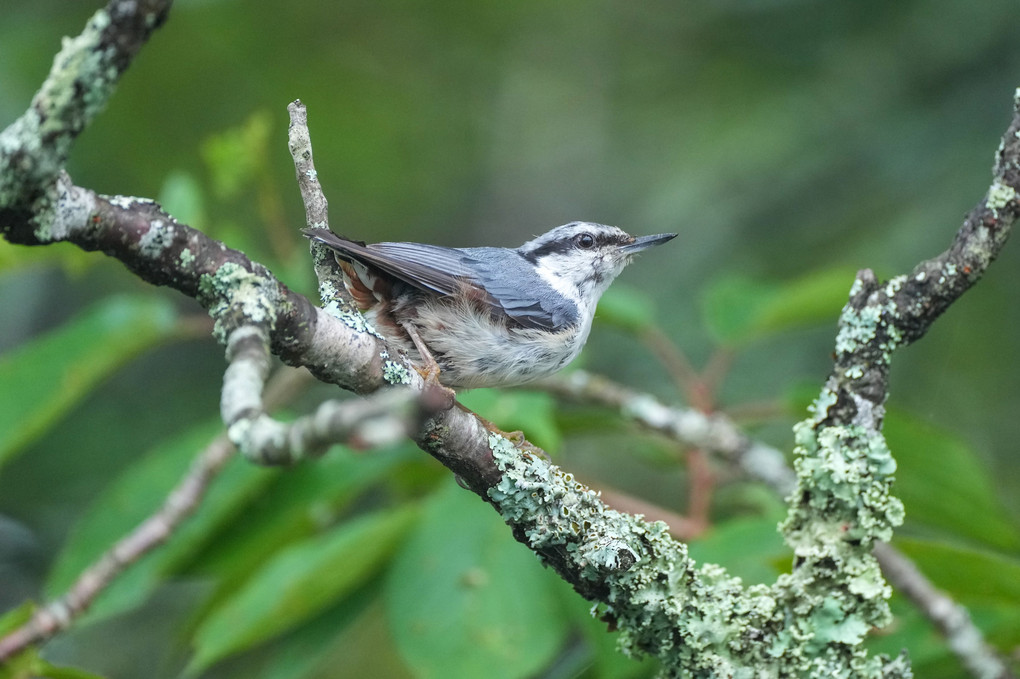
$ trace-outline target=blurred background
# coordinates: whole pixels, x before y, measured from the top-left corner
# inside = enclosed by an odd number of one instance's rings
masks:
[[[299,97],[308,107],[315,160],[335,231],[364,240],[415,240],[453,246],[516,246],[553,226],[579,219],[618,225],[635,235],[679,231],[677,240],[638,259],[606,295],[588,345],[577,365],[672,403],[728,412],[755,437],[789,452],[791,429],[829,372],[837,316],[858,268],[896,276],[947,247],[966,212],[983,196],[1020,76],[1017,6],[1013,0],[858,1],[776,0],[541,2],[260,2],[181,0],[130,68],[106,112],[78,139],[68,170],[76,182],[101,192],[158,198],[174,216],[264,263],[292,288],[315,295],[298,191],[286,143],[287,103]],[[361,454],[337,448],[321,461],[281,472],[232,461],[187,529],[129,571],[80,624],[45,647],[46,661],[110,677],[582,677],[651,677],[655,663],[625,660],[583,602],[511,539],[501,520],[423,453],[409,447]],[[64,591],[79,571],[153,509],[216,430],[223,350],[210,339],[207,319],[194,300],[140,283],[116,261],[66,245],[29,249],[0,242],[0,614],[0,629],[24,618],[26,600],[42,601]],[[1020,416],[1018,250],[1010,243],[984,280],[893,363],[888,432],[908,517],[895,542],[940,586],[962,603],[1001,652],[1016,655],[1020,637]],[[519,427],[569,470],[625,505],[657,518],[687,517],[693,557],[722,564],[749,582],[772,582],[790,563],[774,525],[784,516],[781,499],[704,456],[647,433],[597,405],[562,403],[540,390],[465,393],[461,400],[508,431]],[[26,109],[65,35],[76,35],[99,3],[6,0],[0,31],[0,126],[7,126]],[[908,603],[894,597],[895,623],[870,641],[876,651],[909,650],[918,677],[966,676],[936,633]],[[338,390],[312,385],[287,406],[295,416]]]

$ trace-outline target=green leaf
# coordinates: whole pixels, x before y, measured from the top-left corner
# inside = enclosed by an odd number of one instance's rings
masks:
[[[264,486],[257,502],[245,509],[243,520],[234,522],[208,542],[205,549],[195,557],[194,570],[203,575],[212,575],[222,582],[219,597],[241,584],[248,575],[284,547],[316,533],[337,520],[338,516],[361,494],[393,473],[395,467],[410,459],[419,460],[422,453],[411,444],[401,447],[364,454],[337,446],[326,455],[312,464],[303,464],[274,475],[270,482]]]
[[[301,679],[307,676],[318,676],[312,673],[322,669],[323,665],[352,625],[359,625],[359,618],[363,617],[369,604],[373,601],[377,601],[380,587],[377,581],[354,592],[342,602],[285,635],[273,644],[266,660],[260,664],[258,679]]]
[[[198,181],[192,174],[181,171],[169,173],[164,181],[159,194],[159,202],[165,210],[181,223],[197,228],[201,228],[205,222],[204,198],[202,188]]]
[[[618,648],[619,634],[611,630],[610,624],[592,615],[592,603],[581,598],[566,582],[558,579],[555,587],[559,599],[572,624],[581,634],[588,652],[586,657],[582,659],[587,671],[566,674],[566,676],[583,676],[592,679],[631,679],[652,676],[658,661],[648,655],[638,659],[629,657],[620,652]]]
[[[259,663],[258,679],[321,679],[327,677],[385,677],[389,679],[413,679],[413,674],[403,664],[394,646],[379,594],[380,583],[377,579],[356,591],[338,606],[291,633],[268,649],[267,659]]]
[[[203,143],[202,156],[212,176],[214,190],[220,198],[231,198],[236,196],[245,185],[253,182],[265,168],[272,128],[272,117],[268,111],[255,111],[243,124],[212,136]]]
[[[655,304],[651,297],[643,291],[620,283],[615,283],[603,295],[598,304],[596,316],[597,321],[610,324],[632,332],[639,332],[656,324],[656,309]]]
[[[31,602],[26,602],[0,615],[0,637],[4,636],[25,623],[30,619],[36,608],[35,604]]]
[[[414,668],[419,677],[510,679],[533,676],[551,661],[564,642],[569,628],[560,610],[551,576],[526,547],[515,542],[501,518],[475,496],[450,482],[430,500],[418,529],[398,555],[386,582],[386,605],[396,643],[407,665]]]
[[[894,491],[904,502],[908,520],[950,532],[969,540],[976,540],[994,548],[1014,552],[1020,549],[1020,530],[997,494],[995,483],[976,452],[968,445],[948,431],[896,410],[889,410],[882,430],[898,465]]]
[[[172,336],[175,329],[176,316],[172,306],[160,298],[119,297],[98,304],[58,329],[0,356],[0,465],[9,460],[27,444],[42,434],[105,378],[139,354]]]
[[[896,537],[893,544],[911,558],[924,574],[939,588],[944,590],[962,604],[992,604],[1014,610],[1020,608],[1020,559],[958,545],[919,539]]]
[[[51,598],[62,594],[86,568],[123,537],[156,511],[189,468],[192,461],[223,427],[217,422],[190,430],[139,458],[106,488],[73,528],[70,536],[57,558],[46,585],[47,594]],[[241,463],[228,464],[215,480],[196,512],[177,529],[169,542],[128,567],[100,596],[81,622],[92,622],[127,611],[143,603],[174,564],[186,556],[221,525],[237,514],[237,507],[255,497],[276,472]]]
[[[81,274],[101,259],[76,247],[29,247],[10,243],[0,238],[0,272],[5,273],[35,265],[58,265],[65,271],[73,275]],[[39,282],[28,279],[23,281],[10,280],[11,284],[34,286]],[[11,300],[22,299],[22,295],[9,293]],[[13,311],[8,304],[4,314],[9,314]]]
[[[238,592],[213,610],[200,626],[195,634],[196,652],[187,670],[192,673],[205,669],[216,662],[253,646],[315,616],[375,574],[413,524],[418,511],[413,506],[374,514],[343,524],[336,529],[291,546],[277,554],[246,582]]]
[[[473,410],[505,431],[522,430],[529,441],[550,452],[558,450],[562,441],[562,435],[555,417],[556,400],[547,393],[522,390],[507,391],[491,389],[476,389],[457,395],[461,404]]]
[[[707,287],[701,300],[702,311],[706,325],[720,343],[731,345],[754,341],[775,333],[821,323],[834,324],[847,300],[850,288],[855,278],[855,271],[841,269],[828,269],[808,274],[800,278],[779,283],[756,280],[740,275],[731,275],[718,278]]]
[[[734,519],[715,526],[704,536],[689,543],[689,554],[698,564],[713,563],[723,566],[733,575],[741,577],[745,584],[772,584],[778,575],[772,564],[779,562],[791,563],[792,554],[776,528],[782,516],[768,516]]]
[[[35,664],[34,671],[34,679],[104,679],[102,676],[97,674],[73,667],[53,665],[45,661],[41,660]]]

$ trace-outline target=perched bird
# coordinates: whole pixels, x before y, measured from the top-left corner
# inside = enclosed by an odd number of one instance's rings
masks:
[[[332,249],[343,271],[346,287],[359,308],[389,343],[403,350],[434,379],[438,368],[438,382],[452,388],[473,388],[522,384],[557,372],[578,355],[588,337],[599,298],[637,252],[669,241],[677,234],[663,234],[636,238],[615,227],[587,222],[575,222],[555,228],[515,249],[495,247],[453,248],[406,242],[364,243],[347,239],[322,228],[304,229],[305,236]]]

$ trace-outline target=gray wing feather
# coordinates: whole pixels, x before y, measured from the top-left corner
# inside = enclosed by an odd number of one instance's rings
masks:
[[[451,295],[466,282],[471,282],[472,272],[456,249],[413,243],[381,243],[368,245],[341,237],[325,229],[317,228],[303,229],[304,236],[328,246],[343,258],[370,265],[416,288],[445,295]]]
[[[303,234],[328,246],[342,257],[375,267],[416,288],[444,295],[451,295],[468,287],[477,291],[479,300],[497,310],[501,310],[523,327],[556,330],[577,322],[577,308],[568,300],[558,299],[546,282],[538,276],[524,258],[514,251],[497,248],[473,248],[459,249],[418,243],[392,242],[368,244],[340,237],[324,228],[303,229]]]
[[[424,244],[396,242],[383,242],[366,246],[367,256],[364,261],[373,264],[412,285],[448,295],[452,294],[466,284],[477,284],[476,277],[469,261],[456,249]]]
[[[474,274],[489,294],[497,300],[506,313],[523,326],[556,331],[579,322],[579,314],[576,304],[553,290],[549,284],[536,273],[533,266],[516,251],[493,248],[471,248],[464,251],[475,259]]]

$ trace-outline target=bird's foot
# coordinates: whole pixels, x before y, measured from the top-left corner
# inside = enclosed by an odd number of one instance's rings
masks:
[[[456,394],[454,390],[442,384],[439,379],[441,371],[440,367],[423,341],[414,326],[409,322],[403,321],[401,324],[411,339],[422,358],[422,367],[414,366],[416,370],[422,378],[425,384],[425,389],[437,394],[441,394],[447,403],[445,410],[452,406],[456,401]]]

